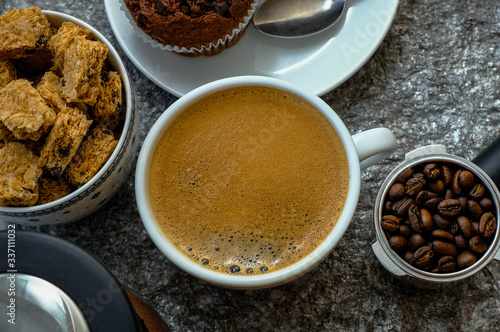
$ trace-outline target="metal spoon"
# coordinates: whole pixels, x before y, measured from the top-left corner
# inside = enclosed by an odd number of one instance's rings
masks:
[[[267,0],[256,11],[253,18],[254,26],[260,31],[265,34],[279,37],[290,38],[308,36],[322,31],[336,23],[341,16],[344,10],[346,0]]]

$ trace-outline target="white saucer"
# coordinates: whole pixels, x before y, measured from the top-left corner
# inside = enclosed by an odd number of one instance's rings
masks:
[[[201,85],[220,78],[242,75],[258,75],[278,78],[293,83],[309,90],[318,95],[322,95],[337,87],[361,68],[377,49],[388,31],[397,10],[399,0],[351,0],[345,15],[337,25],[316,35],[297,39],[280,39],[261,34],[250,23],[245,34],[236,45],[213,57],[202,56],[191,58],[178,55],[171,52],[152,47],[137,36],[125,13],[120,9],[121,5],[120,0],[104,0],[107,14],[112,28],[117,39],[124,51],[137,68],[161,88],[178,97]]]

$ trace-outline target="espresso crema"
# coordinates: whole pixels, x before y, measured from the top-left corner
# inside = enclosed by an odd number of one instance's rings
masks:
[[[250,275],[267,273],[287,267],[304,258],[320,245],[332,230],[341,214],[347,195],[349,180],[348,161],[341,140],[328,120],[312,105],[293,94],[272,88],[260,87],[240,87],[218,92],[199,101],[182,112],[167,129],[156,147],[150,168],[149,191],[155,218],[167,238],[186,256],[209,269],[229,274]]]

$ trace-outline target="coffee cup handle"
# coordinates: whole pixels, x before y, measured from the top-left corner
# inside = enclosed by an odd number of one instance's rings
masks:
[[[373,129],[367,130],[352,136],[358,155],[360,162],[360,166],[362,170],[379,162],[391,155],[397,147],[396,139],[393,133],[387,128],[375,128]]]

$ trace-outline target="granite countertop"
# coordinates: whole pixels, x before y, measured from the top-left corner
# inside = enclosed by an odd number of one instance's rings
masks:
[[[122,190],[109,202],[92,216],[70,224],[30,228],[66,239],[96,255],[123,284],[141,294],[159,312],[171,331],[489,331],[500,330],[500,264],[495,261],[469,279],[445,288],[430,290],[421,289],[395,278],[382,267],[371,249],[376,237],[373,219],[373,206],[379,187],[388,173],[404,159],[405,153],[419,146],[431,144],[445,144],[449,152],[471,160],[500,134],[500,2],[496,0],[472,1],[445,0],[441,1],[401,0],[394,21],[384,41],[365,65],[347,81],[322,97],[340,116],[353,134],[378,126],[388,127],[394,132],[399,144],[397,151],[388,159],[363,171],[359,205],[349,228],[333,252],[311,272],[285,285],[265,290],[237,291],[217,287],[196,279],[178,268],[162,255],[147,235],[139,216],[134,195],[134,174],[130,174]],[[122,56],[136,88],[141,120],[140,137],[144,138],[154,122],[177,97],[162,90],[139,71],[120,48],[110,26],[102,0],[3,0],[2,11],[33,5],[73,15],[93,25],[112,41]]]

